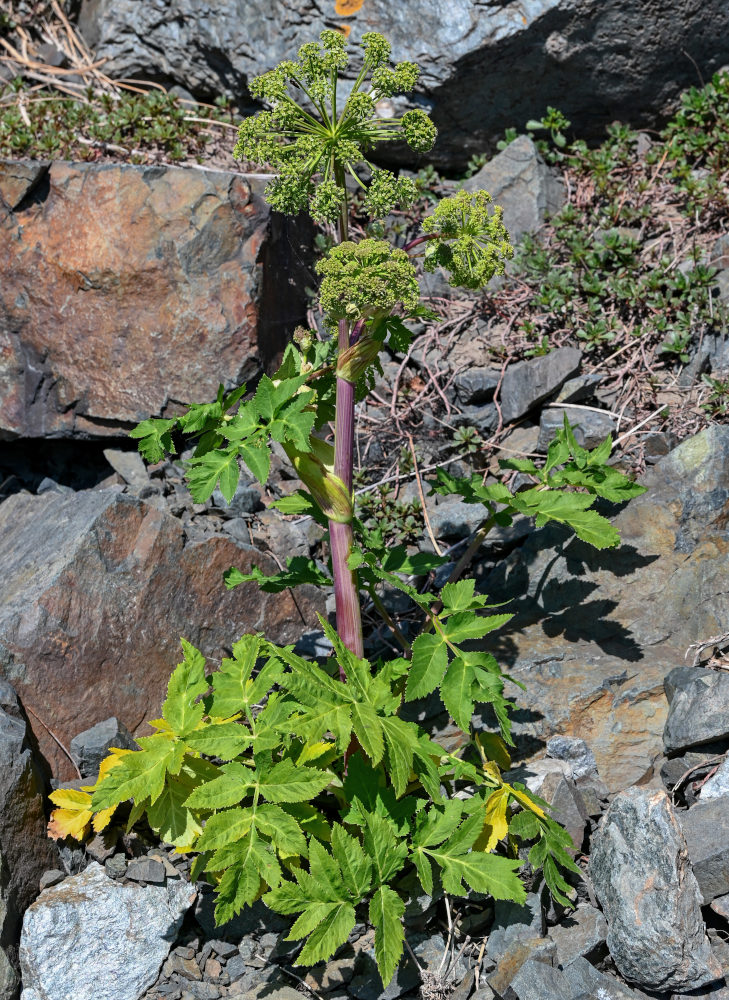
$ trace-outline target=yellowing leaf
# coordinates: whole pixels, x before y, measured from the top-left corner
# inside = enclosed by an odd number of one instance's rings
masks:
[[[520,804],[540,818],[546,818],[544,811],[526,794],[505,783],[504,786],[509,792]]]
[[[49,797],[52,802],[57,806],[63,809],[75,811],[82,809],[90,810],[91,806],[91,797],[89,793],[81,789],[65,788],[59,788],[51,793]]]
[[[108,825],[115,811],[116,807],[109,807],[109,808],[101,811],[96,814],[93,819],[92,825],[95,832],[98,833],[104,830]]]
[[[48,825],[48,836],[56,840],[71,837],[77,840],[83,840],[86,834],[93,815],[91,807],[91,796],[83,790],[68,788],[61,788],[51,793],[50,798],[54,805],[59,807],[52,812]]]
[[[487,802],[484,815],[484,826],[483,831],[474,845],[474,849],[491,852],[497,844],[508,833],[508,820],[507,815],[510,787],[505,785],[490,796]]]
[[[308,744],[304,746],[296,760],[296,765],[302,765],[308,762],[319,758],[333,748],[334,743],[325,741],[320,741],[314,743]]]

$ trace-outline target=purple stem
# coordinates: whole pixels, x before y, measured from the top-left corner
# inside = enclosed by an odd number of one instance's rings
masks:
[[[441,237],[442,233],[432,233],[430,234],[422,235],[410,241],[404,245],[402,249],[407,252],[424,242]]]
[[[343,643],[357,656],[362,658],[364,654],[360,604],[356,573],[348,567],[347,561],[352,549],[353,535],[352,524],[329,521],[337,623],[337,631]],[[336,383],[335,438],[334,473],[342,480],[351,495],[353,475],[355,384],[338,377]],[[349,326],[346,320],[339,320],[339,349],[341,353],[348,348],[350,341]],[[342,681],[347,678],[340,664],[340,674]],[[352,333],[359,335],[357,325]]]

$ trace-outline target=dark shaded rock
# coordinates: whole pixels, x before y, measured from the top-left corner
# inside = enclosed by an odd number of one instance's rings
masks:
[[[190,542],[176,519],[128,495],[103,490],[83,492],[67,497],[51,493],[40,497],[17,494],[0,504],[0,556],[4,577],[4,600],[0,613],[0,674],[13,682],[22,698],[66,745],[80,731],[106,717],[112,705],[119,720],[133,732],[159,713],[172,667],[180,659],[180,635],[215,657],[239,634],[261,629],[276,641],[295,642],[302,627],[300,614],[313,616],[313,607],[323,608],[323,597],[312,588],[299,589],[295,605],[290,595],[264,595],[252,584],[226,593],[221,576],[232,564],[246,568],[257,564],[271,573],[276,565],[270,557],[217,535]],[[41,749],[62,780],[71,776],[69,765],[40,722],[35,730]]]
[[[575,995],[565,991],[566,984],[564,973],[550,965],[531,958],[522,965],[502,994],[505,1000],[573,1000]]]
[[[688,811],[677,814],[686,842],[693,872],[698,884],[705,904],[710,902],[715,898],[729,893],[729,796],[698,801]]]
[[[550,396],[570,377],[576,373],[579,368],[582,354],[577,348],[561,347],[544,356],[531,359],[508,366],[504,376],[500,393],[501,406],[504,423],[508,424],[529,412],[532,408]]]
[[[135,750],[137,745],[125,725],[119,722],[114,716],[101,722],[79,734],[72,739],[69,747],[71,754],[81,773],[82,777],[96,779],[101,762],[108,754],[110,748],[128,749]]]
[[[492,401],[499,378],[499,372],[489,368],[473,366],[457,374],[452,381],[458,400],[465,405],[476,405]]]
[[[206,170],[109,164],[54,163],[49,168],[36,198],[25,198],[0,224],[0,437],[118,436],[141,419],[178,412],[180,403],[214,399],[220,382],[236,385],[271,362],[305,312],[302,242],[309,238],[298,222],[273,216],[260,195],[264,181],[259,177]]]
[[[222,512],[224,516],[231,518],[239,517],[244,514],[252,514],[265,508],[261,498],[261,491],[253,485],[251,481],[242,476],[230,503],[225,500],[219,488],[215,489],[212,495],[213,506]]]
[[[721,632],[729,618],[729,535],[726,518],[729,507],[729,427],[714,426],[684,442],[648,471],[642,480],[649,492],[629,502],[612,521],[623,537],[620,548],[599,553],[558,526],[532,531],[519,548],[507,554],[483,580],[482,591],[506,601],[515,618],[482,644],[524,685],[514,731],[525,753],[536,754],[555,732],[581,737],[587,734],[602,778],[612,793],[635,783],[649,771],[662,749],[662,735],[668,709],[663,688],[664,679],[693,642]]]
[[[692,871],[684,838],[665,792],[631,788],[615,796],[602,820],[593,841],[589,874],[608,922],[608,948],[618,970],[628,980],[651,990],[690,990],[714,982],[722,976],[721,968],[712,953],[701,914],[701,892]]]
[[[615,420],[609,413],[567,406],[546,408],[541,414],[540,423],[540,434],[536,450],[546,453],[549,445],[558,430],[563,428],[565,414],[575,434],[575,439],[580,446],[587,449],[594,449],[610,434],[615,430]]]
[[[590,904],[582,903],[573,911],[565,914],[559,923],[549,929],[548,936],[555,943],[557,950],[557,961],[559,965],[566,966],[576,958],[581,956],[591,961],[596,961],[602,958],[606,952],[607,923],[602,913]]]
[[[133,490],[138,491],[149,485],[149,475],[144,461],[138,451],[107,448],[103,453],[109,464]]]
[[[567,990],[577,1000],[583,996],[592,1000],[637,1000],[637,995],[625,985],[612,976],[600,972],[588,961],[583,957],[578,957],[564,968],[564,974]]]
[[[484,508],[478,504],[468,504],[454,497],[449,497],[430,510],[429,514],[432,530],[437,539],[456,539],[468,537],[484,521]]]
[[[38,894],[40,881],[47,870],[56,869],[58,859],[53,845],[46,835],[46,819],[44,811],[45,782],[32,747],[30,728],[15,692],[8,682],[0,679],[0,999],[14,1000],[19,982],[18,947],[23,914]]]
[[[715,771],[702,786],[700,792],[700,799],[705,802],[710,799],[729,797],[729,758],[725,758]]]
[[[564,383],[556,397],[555,403],[576,403],[591,396],[596,388],[603,381],[604,376],[599,373],[584,373],[573,378]]]
[[[670,704],[663,735],[664,746],[667,752],[679,751],[717,740],[729,739],[729,673],[697,667],[673,673],[667,692]]]
[[[221,0],[212,11],[195,0],[169,0],[161,17],[159,7],[130,0],[81,0],[79,22],[81,32],[110,76],[150,79],[178,85],[200,97],[213,98],[223,91],[238,101],[245,94],[248,79],[294,56],[301,42],[314,40],[325,26],[351,27],[353,42],[366,30],[382,31],[392,42],[394,58],[416,60],[424,72],[415,100],[432,109],[441,134],[432,155],[439,163],[465,166],[470,155],[481,152],[510,125],[543,115],[548,104],[563,110],[578,135],[602,135],[603,127],[614,120],[650,123],[684,87],[696,83],[696,68],[675,55],[687,44],[704,80],[729,60],[729,16],[721,0],[711,0],[698,7],[686,2],[663,6],[625,4],[615,0],[588,0],[577,8],[564,0],[542,0],[527,7],[510,1],[480,8],[465,0],[452,0],[445,18],[439,0],[422,0],[415,15],[410,5],[394,5],[386,0],[369,0],[360,11],[360,4],[312,6],[304,0],[292,0],[279,10],[258,1],[246,4],[244,18],[235,0]],[[514,67],[529,64],[529,76],[517,86],[509,85]],[[347,72],[357,75],[355,62]]]
[[[508,995],[509,988],[524,965],[530,962],[538,962],[550,966],[556,965],[557,949],[555,943],[547,937],[536,936],[534,937],[524,937],[511,941],[500,956],[495,971],[488,975],[487,982],[498,996]]]
[[[487,956],[497,962],[507,951],[509,946],[520,940],[531,940],[543,937],[545,930],[545,921],[540,898],[536,893],[529,893],[523,906],[508,900],[494,900],[494,919],[488,938],[486,949]]]
[[[513,242],[518,241],[524,234],[537,231],[544,222],[546,217],[555,214],[565,202],[564,184],[559,173],[545,164],[539,155],[533,141],[527,136],[522,135],[512,142],[462,185],[469,191],[483,189],[491,194],[495,203],[503,208],[503,220]]]
[[[14,161],[2,161],[0,165],[0,206],[6,211],[0,211],[0,221],[6,216],[7,210],[15,211],[25,199],[30,197],[35,189],[45,177],[50,166],[49,162],[37,161],[20,162]]]

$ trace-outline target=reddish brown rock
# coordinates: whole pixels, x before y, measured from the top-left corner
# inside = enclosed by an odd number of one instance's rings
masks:
[[[194,169],[58,162],[47,166],[0,162],[0,436],[102,436],[118,433],[145,418],[176,411],[178,404],[213,399],[219,383],[238,384],[274,358],[305,313],[301,246],[308,234],[291,221],[271,214],[261,195],[264,177]]]
[[[276,568],[270,557],[220,536],[189,543],[178,520],[134,498],[108,490],[73,494],[15,495],[0,505],[0,564],[3,568],[4,601],[0,611],[0,671],[13,685],[29,710],[39,745],[60,779],[76,776],[49,731],[67,747],[74,735],[113,714],[132,732],[146,732],[145,720],[158,716],[171,670],[180,658],[179,638],[184,637],[217,661],[242,633],[262,631],[275,642],[295,642],[302,630],[316,623],[315,610],[323,611],[323,599],[313,587],[298,588],[295,605],[290,594],[267,595],[251,583],[227,592],[221,574],[232,565],[247,569],[254,564],[269,572]]]

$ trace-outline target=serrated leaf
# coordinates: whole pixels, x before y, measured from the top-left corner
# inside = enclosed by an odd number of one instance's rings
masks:
[[[414,865],[423,890],[427,895],[432,896],[434,885],[432,865],[430,861],[424,853],[418,850],[411,855],[411,859]]]
[[[257,662],[263,651],[264,641],[260,636],[246,635],[233,645],[233,657],[223,659],[219,670],[214,673],[211,678],[213,692],[208,707],[208,713],[212,718],[227,719],[251,709],[258,699],[252,701],[253,689],[253,672]],[[280,666],[271,669],[266,676],[266,682],[270,681],[269,688],[275,683],[281,671]],[[264,670],[271,665],[267,664]]]
[[[252,566],[250,572],[246,573],[232,567],[224,573],[224,581],[227,588],[231,589],[243,583],[250,582],[255,582],[262,591],[269,593],[279,593],[297,586],[308,584],[320,586],[331,586],[333,582],[331,576],[320,568],[313,559],[302,556],[296,556],[287,558],[287,570],[267,575],[258,566]]]
[[[394,874],[402,868],[407,854],[407,846],[405,841],[397,838],[390,822],[386,819],[373,813],[367,813],[365,817],[364,846],[366,852],[372,861],[375,884],[382,885],[388,883]]]
[[[255,821],[257,830],[269,838],[282,858],[304,856],[308,853],[307,844],[300,827],[295,818],[277,805],[263,803],[258,806],[256,813]]]
[[[503,786],[492,793],[488,798],[484,812],[484,826],[481,834],[475,843],[474,849],[489,852],[493,850],[501,839],[507,835],[509,825],[508,821],[509,787]]]
[[[182,848],[189,848],[202,831],[202,827],[186,802],[193,784],[190,775],[186,775],[183,769],[179,777],[168,777],[161,795],[147,808],[147,816],[151,827],[163,842]]]
[[[52,811],[48,827],[48,836],[55,840],[71,837],[79,841],[83,840],[88,831],[92,819],[93,813],[90,794],[82,790],[61,788],[52,792],[49,797],[57,808]]]
[[[317,926],[310,935],[295,964],[308,966],[329,959],[340,946],[345,943],[356,922],[355,908],[348,902],[340,902],[332,905],[325,917],[319,921]]]
[[[254,820],[254,811],[249,807],[238,807],[216,813],[208,819],[201,835],[196,844],[196,850],[207,851],[216,851],[243,838],[250,830]]]
[[[332,827],[331,838],[333,855],[339,867],[345,888],[349,891],[354,899],[358,901],[367,893],[371,885],[372,863],[363,850],[358,840],[350,834],[340,824],[336,824]]]
[[[218,723],[210,722],[188,734],[185,738],[186,745],[197,752],[229,761],[236,757],[251,745],[252,736],[248,728],[236,722],[230,722]]]
[[[271,458],[269,450],[265,440],[258,443],[244,442],[239,445],[240,454],[244,462],[250,471],[261,485],[265,485],[269,476]]]
[[[620,540],[618,532],[607,519],[593,510],[586,509],[593,504],[595,499],[593,495],[581,493],[569,493],[551,490],[540,490],[536,489],[522,492],[515,497],[513,503],[515,508],[530,516],[535,516],[538,528],[551,520],[565,524],[572,528],[580,539],[600,549],[616,546]]]
[[[406,906],[395,891],[388,886],[381,886],[374,894],[370,902],[369,913],[370,920],[375,928],[375,958],[384,988],[389,985],[402,955],[404,946],[404,930],[402,919]]]
[[[534,814],[526,810],[524,810],[513,817],[509,824],[509,832],[520,839],[529,840],[533,839],[538,836],[540,829],[539,822]]]
[[[412,700],[428,695],[440,684],[448,663],[448,656],[445,642],[441,636],[434,634],[427,633],[419,635],[414,641],[412,648],[412,660],[405,693],[406,700]]]
[[[462,657],[455,657],[448,666],[440,688],[442,700],[451,717],[464,732],[468,733],[470,730],[474,707],[474,700],[471,693],[475,674],[474,667]]]
[[[96,811],[108,808],[128,799],[138,799],[149,798],[153,804],[162,792],[167,772],[174,774],[179,771],[185,752],[185,745],[175,742],[160,734],[137,741],[143,744],[143,749],[124,755],[104,779],[97,784],[92,795],[92,808]]]
[[[202,721],[204,710],[202,703],[196,700],[208,690],[209,685],[205,676],[206,661],[203,655],[187,641],[181,640],[184,657],[183,661],[177,665],[168,682],[167,697],[163,706],[163,716],[171,731],[182,737],[195,728]]]
[[[239,479],[238,446],[233,445],[226,448],[214,449],[198,457],[194,457],[187,463],[187,477],[189,489],[196,503],[204,503],[212,494],[219,482],[221,491],[228,502],[232,499]]]
[[[249,768],[238,762],[233,761],[218,769],[218,777],[202,784],[192,790],[185,801],[185,805],[190,808],[200,810],[215,810],[224,809],[237,804],[246,796],[253,782],[254,772]]]
[[[382,721],[370,704],[360,702],[356,702],[351,705],[351,713],[353,729],[361,746],[371,759],[374,765],[378,765],[384,754],[384,746]]]
[[[177,419],[169,419],[154,418],[143,421],[129,432],[130,437],[139,441],[138,449],[149,464],[155,464],[163,460],[166,454],[175,454],[176,452],[171,434],[177,423]]]
[[[451,643],[458,643],[469,639],[482,638],[489,633],[498,629],[512,619],[513,614],[505,614],[486,616],[478,615],[473,611],[465,611],[452,615],[442,626],[444,633]]]
[[[289,803],[312,800],[331,783],[331,775],[314,768],[300,767],[289,760],[284,760],[277,763],[266,773],[258,776],[257,785],[261,795],[269,801],[277,803]]]
[[[396,717],[388,717],[379,719],[385,739],[390,774],[397,797],[401,796],[405,792],[413,767],[414,754],[418,748],[418,728],[415,724],[406,722]]]

